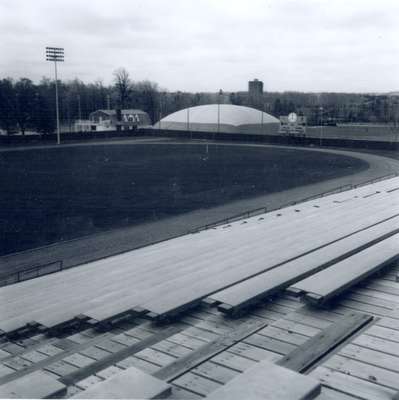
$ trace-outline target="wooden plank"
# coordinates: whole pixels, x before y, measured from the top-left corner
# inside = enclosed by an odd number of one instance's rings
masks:
[[[96,361],[94,359],[80,354],[76,353],[69,356],[65,357],[62,361],[66,362],[79,368],[83,368],[86,367]]]
[[[390,302],[391,304],[390,309],[394,304],[399,305],[399,293],[396,295],[376,290],[368,289],[360,287],[355,287],[351,292],[351,293],[364,296],[368,296],[370,299],[371,297],[370,301],[374,301],[374,299],[377,299],[377,301],[381,300]],[[399,286],[398,284],[398,288],[399,290]]]
[[[332,265],[399,231],[399,216],[342,239],[327,246],[287,263],[230,287],[214,294],[209,299],[210,301],[221,303],[218,308],[221,312],[233,313],[281,290],[304,278]]]
[[[204,397],[202,396],[194,393],[177,386],[172,385],[172,392],[169,398],[176,400],[196,400],[201,399]]]
[[[300,320],[300,317],[297,313],[298,317],[297,321],[293,321],[288,319],[288,315],[286,318],[276,321],[271,326],[276,327],[290,331],[309,337],[313,337],[323,329],[330,325],[330,323],[320,324],[320,320],[318,320],[318,326],[323,326],[315,328],[314,326],[310,326],[304,323],[305,322],[311,320],[302,315]],[[291,315],[292,318],[292,314]]]
[[[60,376],[61,377],[66,376],[70,374],[77,373],[79,370],[79,368],[63,361],[59,360],[52,363],[44,367],[45,370],[53,373]]]
[[[110,377],[119,373],[123,370],[122,368],[115,366],[110,366],[98,372],[97,372],[95,376],[102,378],[104,380],[109,379]]]
[[[279,354],[285,355],[293,351],[296,347],[295,345],[273,338],[267,337],[260,335],[256,334],[251,336],[244,340],[244,342],[267,350],[275,352]]]
[[[211,380],[193,373],[189,372],[181,376],[174,381],[173,384],[183,388],[191,392],[198,394],[202,396],[206,396],[210,393],[214,391],[222,385],[214,380]]]
[[[58,381],[48,374],[42,371],[36,371],[32,373],[15,380],[7,383],[0,386],[0,398],[42,398],[61,397],[66,391],[66,386]]]
[[[350,395],[331,389],[327,387],[322,386],[322,390],[321,394],[317,397],[317,400],[355,400],[359,398],[355,397],[354,397]]]
[[[365,348],[357,345],[350,344],[345,346],[340,350],[339,354],[344,356],[361,362],[379,367],[395,372],[399,372],[399,357],[391,355],[375,350],[369,348]]]
[[[364,286],[368,289],[369,289],[383,293],[390,294],[395,296],[399,296],[399,285],[395,284],[388,285],[384,283],[383,283],[379,280],[375,280],[373,279],[372,281],[368,281],[364,282]]]
[[[33,363],[18,356],[15,356],[15,357],[7,359],[8,360],[3,361],[3,364],[16,370],[23,370],[33,364]]]
[[[382,317],[392,315],[392,310],[389,310],[384,307],[375,306],[370,304],[368,304],[358,301],[346,299],[346,296],[339,300],[339,305],[333,310],[344,313],[352,311],[367,313],[375,316]]]
[[[371,336],[375,336],[380,338],[399,343],[399,331],[397,330],[391,329],[384,327],[375,325],[371,327],[364,333]]]
[[[399,240],[399,235],[396,234],[344,260],[293,285],[294,289],[305,293],[305,300],[313,304],[321,304],[336,296],[352,286],[396,260],[399,252],[398,246]]]
[[[281,355],[271,351],[267,350],[241,342],[239,342],[228,349],[228,352],[239,355],[252,360],[256,361],[260,361],[265,359],[274,362],[278,360],[282,357]]]
[[[215,363],[229,368],[237,371],[242,372],[246,370],[258,362],[253,359],[238,355],[233,353],[229,351],[225,351],[218,354],[210,360]]]
[[[399,373],[390,371],[385,369],[367,364],[338,355],[334,355],[322,365],[331,369],[336,370],[349,375],[380,385],[386,386],[399,391]]]
[[[123,334],[122,332],[121,334],[115,336],[111,338],[111,341],[119,343],[126,346],[130,346],[139,342],[140,340],[131,336]]]
[[[385,327],[396,330],[399,330],[399,319],[393,318],[386,317],[379,319],[376,323],[376,325],[380,326]]]
[[[319,382],[311,377],[302,375],[266,361],[263,361],[246,371],[212,393],[207,397],[211,400],[241,400],[246,398],[268,400],[307,400],[314,399],[321,391],[321,386]]]
[[[320,380],[323,385],[340,392],[351,395],[357,398],[368,400],[392,400],[395,391],[386,387],[381,386],[346,374],[323,367],[319,367],[310,373],[310,376]]]
[[[102,381],[102,379],[94,375],[92,375],[83,380],[76,383],[76,385],[79,389],[83,390],[87,389],[95,384],[96,384]]]
[[[103,398],[114,399],[129,398],[152,399],[165,397],[171,393],[171,386],[160,380],[148,374],[143,372],[136,368],[131,367],[103,381],[91,386],[87,389],[79,393],[72,398],[91,399]]]
[[[186,347],[172,342],[168,340],[164,340],[157,343],[151,346],[151,348],[165,353],[172,356],[177,357],[181,357],[191,353],[192,350]]]
[[[379,307],[384,308],[388,310],[393,310],[397,304],[391,300],[379,298],[380,297],[371,296],[367,294],[363,294],[355,289],[354,290],[348,291],[346,297],[344,297],[348,300],[352,300]]]
[[[238,375],[239,375],[239,372],[235,370],[229,368],[212,362],[208,361],[204,363],[191,370],[191,372],[197,375],[204,377],[222,384],[226,384],[229,381]]]
[[[357,336],[353,341],[353,343],[358,345],[364,347],[379,351],[390,355],[399,356],[399,343],[391,341],[385,338],[383,339],[377,337],[371,336],[364,334]]]
[[[88,367],[80,369],[71,373],[64,375],[61,379],[62,382],[68,385],[73,384],[86,378],[105,368],[115,364],[126,358],[135,354],[164,339],[181,331],[182,327],[177,324],[176,326],[172,326],[164,329],[160,332],[149,337],[129,347],[123,346],[123,349],[120,350],[92,363]]]
[[[272,326],[268,326],[257,333],[260,335],[271,338],[275,339],[298,346],[301,345],[308,340],[308,337],[301,334],[296,333],[291,330],[282,329],[277,327]]]
[[[329,326],[332,322],[324,319],[317,315],[307,315],[300,313],[300,309],[292,313],[287,314],[282,321],[287,323],[291,322],[295,324],[295,323],[299,323],[307,327],[315,329],[322,330]],[[278,322],[280,321],[275,321]]]
[[[107,351],[96,347],[95,346],[91,346],[81,351],[79,353],[87,356],[95,360],[99,360],[105,357],[110,355],[110,352]]]
[[[192,350],[195,350],[202,346],[206,343],[206,341],[200,340],[194,337],[185,335],[184,336],[184,332],[172,336],[168,339],[170,342],[178,344]]]
[[[183,334],[190,337],[207,342],[211,341],[215,339],[220,335],[211,331],[206,329],[202,329],[196,325],[188,328],[183,331],[182,334]]]
[[[157,365],[161,367],[164,367],[172,363],[176,360],[176,357],[164,353],[153,349],[151,348],[145,348],[139,352],[135,353],[135,358],[139,358]]]
[[[261,323],[257,322],[249,322],[240,326],[235,330],[219,337],[212,341],[205,344],[196,350],[178,359],[171,364],[161,369],[154,374],[158,378],[169,381],[173,380],[225,350],[226,350],[238,342],[246,338],[264,327],[265,323]]]
[[[124,359],[115,365],[121,368],[126,369],[133,366],[147,373],[152,374],[161,368],[159,366],[138,358],[134,356],[131,356]]]
[[[0,378],[11,374],[15,372],[15,370],[10,367],[8,367],[4,365],[0,364]]]
[[[362,314],[351,313],[346,316],[339,322],[319,333],[294,350],[278,361],[278,364],[295,371],[302,372],[306,371],[308,369],[324,356],[372,320],[372,317]]]

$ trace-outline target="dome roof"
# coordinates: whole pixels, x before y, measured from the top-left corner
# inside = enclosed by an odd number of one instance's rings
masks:
[[[264,112],[249,107],[226,104],[209,104],[184,109],[171,114],[162,119],[154,125],[155,129],[191,132],[195,131],[200,132],[239,133],[248,134],[277,134],[280,126],[280,121],[276,118]]]
[[[264,112],[249,107],[227,104],[220,104],[220,124],[232,125],[237,127],[241,125],[257,125],[262,123],[262,113],[263,115],[263,124],[274,123],[281,123],[278,119]],[[167,116],[161,120],[161,124],[166,128],[168,122],[187,123],[189,113],[189,124],[218,124],[218,104],[210,104],[193,107],[186,109],[180,110]]]

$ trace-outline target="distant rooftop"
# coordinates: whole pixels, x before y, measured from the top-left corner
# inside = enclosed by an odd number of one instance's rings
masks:
[[[144,111],[139,109],[123,109],[121,110],[122,114],[129,114],[140,113],[144,113]],[[114,109],[100,109],[95,111],[96,112],[101,112],[105,113],[109,115],[116,115],[116,110]]]

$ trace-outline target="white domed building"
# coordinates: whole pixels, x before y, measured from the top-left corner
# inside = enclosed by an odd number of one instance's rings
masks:
[[[171,130],[177,131],[234,133],[261,134],[277,134],[280,126],[280,121],[276,118],[264,112],[249,107],[227,104],[211,104],[187,108],[171,114],[162,119],[154,125],[154,129]]]

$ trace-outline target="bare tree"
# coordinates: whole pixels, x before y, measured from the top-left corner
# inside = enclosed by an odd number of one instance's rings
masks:
[[[126,107],[126,104],[129,99],[132,86],[132,83],[130,79],[128,71],[124,68],[119,68],[113,72],[114,77],[114,81],[116,90],[118,95],[119,105],[122,109]]]

